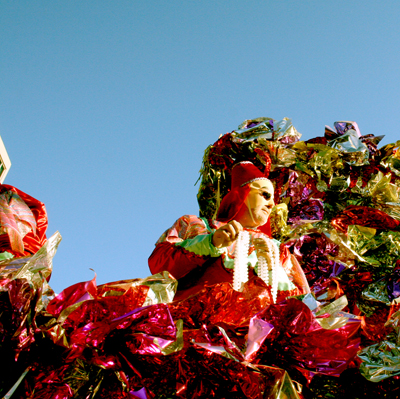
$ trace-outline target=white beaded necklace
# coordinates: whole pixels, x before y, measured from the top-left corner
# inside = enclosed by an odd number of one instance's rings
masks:
[[[278,287],[277,274],[279,263],[279,250],[276,244],[272,239],[265,237],[264,239],[268,248],[269,258],[262,257],[258,257],[258,275],[265,283],[271,286],[271,290],[273,302],[275,304],[277,297],[277,289]],[[241,289],[243,284],[248,281],[248,268],[247,259],[249,248],[250,234],[246,231],[240,231],[236,244],[235,253],[233,279],[233,287],[237,292]],[[271,273],[269,273],[269,269],[271,269]],[[271,276],[271,282],[270,280],[269,276]]]
[[[236,243],[234,264],[233,281],[233,286],[234,290],[239,291],[244,283],[248,281],[248,268],[247,259],[249,248],[250,236],[249,232],[245,231],[240,231]]]
[[[258,257],[258,274],[261,279],[267,284],[271,285],[271,291],[272,295],[273,303],[276,303],[277,296],[278,282],[277,275],[279,264],[279,250],[276,244],[272,239],[268,238],[263,238],[266,244],[268,249],[269,255],[268,259],[262,256]],[[269,282],[269,276],[272,277],[271,278]],[[268,271],[271,270],[271,273]]]

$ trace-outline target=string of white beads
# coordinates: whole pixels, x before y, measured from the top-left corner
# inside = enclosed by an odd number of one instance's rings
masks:
[[[259,256],[258,259],[258,275],[262,280],[268,284],[269,274],[268,265],[267,261],[264,256]]]
[[[271,291],[273,303],[275,303],[277,298],[278,284],[277,274],[278,270],[279,262],[279,250],[275,242],[272,239],[264,238],[268,251],[269,255],[268,259],[262,256],[258,256],[258,274],[261,279],[267,284],[271,286]],[[271,273],[268,271],[271,270]]]
[[[233,289],[237,291],[241,290],[243,284],[248,281],[248,269],[247,258],[249,250],[249,246],[250,238],[249,232],[245,231],[240,231],[236,243],[234,264],[233,279]]]

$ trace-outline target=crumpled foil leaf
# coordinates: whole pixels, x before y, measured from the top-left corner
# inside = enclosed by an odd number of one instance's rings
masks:
[[[270,220],[271,230],[276,238],[282,240],[289,236],[292,230],[292,228],[287,225],[288,212],[288,208],[285,203],[281,203],[275,206],[274,206],[271,212],[270,216]]]
[[[400,348],[394,343],[387,341],[381,341],[383,342],[364,348],[359,352],[358,356],[362,361],[360,368],[361,374],[368,380],[374,382],[378,382],[384,379],[395,376],[400,375]]]
[[[384,304],[388,306],[400,302],[400,267],[393,270],[389,269],[390,270],[385,277],[368,285],[366,289],[362,291],[361,296],[363,299],[373,301]]]
[[[380,171],[369,180],[365,189],[365,195],[370,194],[374,202],[383,204],[388,203],[395,203],[399,202],[399,194],[400,188],[396,185],[391,183],[391,174],[389,173],[385,175]]]
[[[265,335],[261,350],[255,356],[254,352],[249,352],[249,357],[261,361],[272,361],[283,366],[297,369],[309,382],[316,373],[339,376],[355,358],[361,340],[356,333],[360,327],[361,321],[353,316],[331,314],[343,319],[336,323],[341,326],[336,329],[324,329],[310,310],[307,305],[296,299],[289,299],[279,304],[271,305],[253,317],[264,321],[264,323],[252,323],[253,328],[258,329],[253,335],[257,337],[256,344],[252,346],[257,348]],[[343,305],[343,299],[329,308],[336,313]],[[325,312],[323,317],[328,316]],[[328,306],[325,311],[329,310]]]
[[[278,140],[285,138],[287,142],[293,142],[298,141],[301,136],[293,126],[291,119],[285,118],[280,121],[276,121],[270,118],[259,118],[251,120],[247,120],[242,123],[235,132],[236,136],[242,139],[249,140],[259,139]]]
[[[343,164],[340,156],[340,152],[334,148],[320,144],[308,144],[307,146],[315,151],[315,152],[309,161],[309,165],[313,167],[318,180],[319,181],[324,177],[330,178],[334,172],[339,172],[343,168]]]
[[[271,164],[271,172],[278,168],[286,167],[290,167],[296,163],[297,156],[296,152],[292,149],[287,147],[280,142],[276,141],[270,141],[263,138],[257,140],[259,145],[267,150],[271,158],[272,163]]]
[[[36,319],[37,313],[44,309],[48,302],[54,295],[54,293],[47,283],[46,279],[50,277],[52,270],[52,261],[62,237],[57,231],[53,236],[49,238],[39,251],[35,254],[29,257],[14,258],[0,262],[0,302],[2,309],[0,316],[1,342],[13,348],[17,357],[21,351],[25,350],[35,341]]]
[[[343,153],[343,161],[351,165],[360,166],[368,163],[369,153],[367,145],[362,142],[358,133],[355,130],[351,129],[345,133],[329,142],[329,145],[333,148]]]

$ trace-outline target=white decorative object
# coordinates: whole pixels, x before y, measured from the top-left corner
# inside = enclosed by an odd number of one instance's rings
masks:
[[[0,138],[0,183],[3,184],[5,178],[11,166],[11,162],[1,137]]]
[[[279,251],[278,247],[274,241],[269,238],[264,238],[268,251],[269,255],[268,259],[262,256],[258,256],[258,274],[261,279],[267,284],[271,286],[271,291],[273,302],[274,304],[277,298],[278,284],[277,274],[279,265]]]
[[[250,234],[246,231],[239,232],[236,244],[234,264],[233,281],[233,288],[237,291],[241,290],[243,284],[248,281],[248,267],[247,260],[249,249]]]

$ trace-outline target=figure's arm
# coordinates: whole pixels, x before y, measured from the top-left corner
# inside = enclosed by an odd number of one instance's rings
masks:
[[[288,258],[283,266],[292,281],[302,292],[302,294],[310,293],[311,291],[307,280],[303,270],[300,265],[295,256],[291,254],[289,254]]]
[[[150,270],[153,274],[165,271],[170,272],[176,279],[180,279],[196,268],[201,267],[212,257],[219,257],[225,251],[221,248],[216,248],[212,241],[213,235],[209,234],[202,221],[198,218],[186,215],[177,220],[173,226],[162,235],[149,259],[149,264]]]
[[[210,235],[200,219],[186,215],[176,221],[174,225],[162,235],[149,259],[149,266],[152,273],[158,273],[166,270],[172,274],[176,279],[180,279],[196,268],[201,267],[212,258],[220,257],[225,251],[225,247],[231,245],[237,238],[238,233],[243,229],[239,222],[232,221],[222,226]]]
[[[199,255],[182,246],[165,241],[158,244],[149,258],[149,266],[152,274],[159,273],[163,271],[168,271],[174,278],[179,279],[183,277],[196,268],[201,267],[210,259],[210,255]]]

